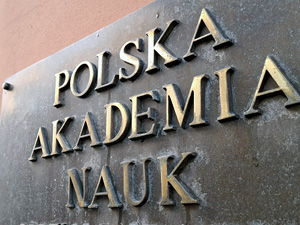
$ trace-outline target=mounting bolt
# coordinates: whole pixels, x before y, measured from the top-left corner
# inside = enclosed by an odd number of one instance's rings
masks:
[[[10,84],[5,82],[4,84],[3,82],[2,88],[5,90],[10,90],[11,85]]]

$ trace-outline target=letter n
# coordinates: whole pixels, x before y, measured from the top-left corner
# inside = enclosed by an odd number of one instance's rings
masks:
[[[89,167],[81,169],[83,170],[83,183],[81,180],[77,169],[72,169],[68,170],[68,202],[66,206],[70,208],[74,208],[75,207],[74,200],[74,193],[76,196],[77,200],[80,207],[82,207],[86,208],[88,205],[88,203],[86,201],[86,191],[88,187],[86,173],[90,171],[92,169]]]

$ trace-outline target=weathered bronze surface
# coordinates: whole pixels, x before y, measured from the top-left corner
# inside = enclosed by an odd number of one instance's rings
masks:
[[[201,0],[159,0],[66,48],[9,78],[3,86],[3,102],[0,132],[0,224],[43,224],[92,225],[96,224],[125,225],[150,225],[246,224],[250,225],[289,224],[300,224],[300,125],[300,50],[299,35],[300,5],[298,0],[250,1],[225,0],[221,1]]]

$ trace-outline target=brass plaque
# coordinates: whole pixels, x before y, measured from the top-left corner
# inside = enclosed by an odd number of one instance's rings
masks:
[[[3,103],[1,119],[0,198],[0,224],[28,225],[41,224],[92,225],[97,224],[150,225],[240,224],[300,224],[300,137],[300,68],[299,64],[300,54],[300,5],[297,0],[283,1],[258,1],[162,0],[157,1],[43,60],[9,78],[3,86]]]

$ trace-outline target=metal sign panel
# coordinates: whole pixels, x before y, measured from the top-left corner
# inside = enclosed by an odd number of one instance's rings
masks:
[[[299,141],[300,95],[299,36],[300,6],[298,1],[211,1],[207,0],[195,1],[166,0],[155,2],[140,10],[37,63],[9,78],[4,85],[1,125],[0,194],[0,224],[75,224],[80,225],[109,224],[299,224],[300,194],[299,190],[300,170]]]

